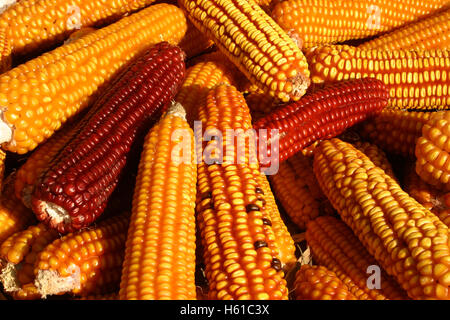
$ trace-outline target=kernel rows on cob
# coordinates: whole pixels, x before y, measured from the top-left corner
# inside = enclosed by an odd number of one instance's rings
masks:
[[[149,0],[86,3],[78,0],[23,0],[0,14],[0,73],[0,134],[5,140],[0,151],[0,173],[6,176],[0,200],[0,280],[10,299],[40,299],[60,295],[73,299],[294,299],[448,299],[448,230],[449,183],[448,112],[434,112],[448,107],[449,74],[447,0],[433,0],[428,2],[368,0],[360,3],[323,0],[180,0],[158,5]],[[176,55],[158,56],[158,63],[169,64],[158,79],[132,77],[146,71],[139,63],[151,47],[162,49],[164,40],[179,45],[185,54],[171,46]],[[74,199],[65,209],[75,219],[66,225],[38,223],[33,216],[43,217],[35,202],[57,203],[64,208],[63,193]],[[268,163],[260,157],[261,129],[280,129],[280,145],[269,139],[270,156],[280,155],[278,174],[266,178],[261,172]],[[243,154],[233,151],[218,158],[221,142],[228,144],[226,128],[243,132],[257,144],[244,145]],[[72,4],[81,8],[80,31],[64,24]],[[368,270],[377,266],[381,273],[381,288],[370,288]],[[80,191],[70,187],[94,176],[94,184]],[[380,25],[368,26],[372,19],[381,8]],[[115,155],[117,150],[127,149],[125,158]],[[354,131],[377,146],[354,137]],[[42,188],[57,196],[49,200]],[[144,82],[150,92],[138,92]],[[360,121],[365,121],[348,132],[344,131]],[[52,46],[57,48],[32,59]],[[180,69],[184,57],[188,70]],[[210,132],[223,134],[207,139]],[[107,204],[105,214],[94,223]],[[351,144],[332,138],[337,135]],[[115,116],[103,110],[109,106]],[[376,39],[360,39],[374,34]],[[176,102],[166,111],[171,99]],[[67,22],[75,22],[73,14]]]

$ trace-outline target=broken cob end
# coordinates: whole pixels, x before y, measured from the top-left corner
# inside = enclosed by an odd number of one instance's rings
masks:
[[[36,277],[35,285],[41,297],[45,299],[49,295],[56,295],[68,292],[70,292],[75,289],[79,289],[81,281],[79,266],[72,265],[67,268],[67,271],[72,274],[66,277],[62,277],[57,271],[53,270],[39,270]]]
[[[9,143],[11,143],[13,136],[13,130],[8,124],[4,118],[4,114],[3,111],[0,111],[0,144]]]
[[[54,203],[41,200],[36,200],[33,204],[34,210],[38,219],[39,220],[45,223],[52,228],[57,230],[62,233],[66,232],[65,225],[70,225],[72,221],[72,217],[68,214],[66,210],[60,206]]]
[[[10,262],[6,262],[8,263],[4,263],[4,266],[1,271],[0,276],[0,282],[2,283],[3,287],[6,292],[14,292],[19,290],[20,289],[20,285],[17,278],[17,269],[16,265]]]

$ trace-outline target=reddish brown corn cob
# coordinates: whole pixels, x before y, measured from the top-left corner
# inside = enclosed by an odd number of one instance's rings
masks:
[[[45,247],[38,255],[34,267],[35,284],[38,291],[43,297],[56,294],[71,293],[84,296],[88,295],[109,293],[117,289],[120,281],[120,275],[123,261],[125,244],[129,219],[129,212],[106,219],[96,226],[77,233],[72,233],[54,241]]]
[[[265,207],[267,208],[267,211],[270,218],[272,228],[275,235],[275,240],[279,249],[279,258],[285,270],[289,270],[295,263],[297,259],[295,255],[295,246],[294,241],[287,228],[281,216],[269,183],[267,177],[263,174],[259,172],[258,183],[263,191],[266,201]]]
[[[10,69],[11,65],[11,49],[10,40],[7,38],[6,33],[4,28],[0,28],[0,73],[2,73]]]
[[[356,300],[356,297],[350,292],[348,288],[337,276],[334,272],[322,266],[316,266],[304,265],[297,271],[294,285],[296,300]]]
[[[415,152],[416,158],[416,172],[423,180],[437,187],[442,190],[450,191],[450,118],[450,111],[443,111],[432,114],[430,118],[424,125],[422,129],[422,136],[417,140]]]
[[[380,281],[380,289],[372,288],[371,290],[368,285],[368,279],[370,275],[368,271],[369,266],[378,266],[377,262],[367,251],[358,239],[346,225],[342,221],[330,216],[324,216],[308,222],[306,234],[306,239],[313,256],[313,261],[324,266],[335,273],[343,282],[348,288],[351,293],[359,300],[407,299],[406,293],[400,288],[396,282],[392,279],[381,268]]]
[[[11,174],[5,181],[0,199],[0,243],[8,237],[18,231],[25,229],[27,226],[35,221],[34,216],[32,211],[24,206],[20,200],[15,197],[14,192],[14,186],[15,174]]]
[[[322,189],[338,212],[345,223],[349,226],[367,249],[375,258],[383,269],[399,283],[412,299],[450,299],[450,250],[449,229],[436,215],[427,210],[400,188],[396,181],[389,176],[366,156],[349,144],[337,139],[324,141],[315,149],[314,164],[314,171]]]
[[[41,176],[35,188],[32,198],[32,207],[38,219],[63,233],[72,232],[90,224],[103,212],[109,197],[117,184],[119,175],[125,164],[132,144],[140,130],[148,125],[153,116],[158,116],[174,96],[184,77],[184,53],[177,47],[164,42],[156,45],[134,63],[115,83],[105,97],[100,98],[84,118],[82,128],[64,147]]]
[[[166,4],[158,4],[145,9],[102,29],[93,32],[71,43],[62,46],[37,58],[24,63],[0,76],[0,105],[4,108],[1,114],[0,129],[0,142],[3,148],[13,152],[24,153],[32,150],[48,137],[72,116],[93,102],[101,91],[99,87],[107,83],[124,68],[129,61],[163,39],[172,43],[178,43],[184,35],[187,27],[185,17],[179,8]]]
[[[71,139],[78,133],[80,125],[75,125],[71,123],[66,123],[66,125],[61,129],[51,136],[49,140],[48,140],[37,148],[26,161],[17,171],[14,181],[15,196],[22,201],[25,206],[31,209],[31,197],[34,191],[34,188],[41,174],[47,169],[51,162]]]
[[[367,78],[365,79],[344,81],[330,85],[308,94],[299,101],[284,106],[274,111],[254,124],[255,129],[268,129],[268,135],[269,140],[277,136],[270,131],[279,129],[279,160],[282,162],[299,151],[316,141],[333,137],[341,133],[349,127],[378,113],[385,107],[388,101],[388,91],[382,82],[375,79]]]
[[[13,50],[13,54],[20,55],[35,51],[41,51],[65,40],[74,30],[116,20],[124,14],[132,12],[145,7],[156,0],[121,0],[113,2],[102,1],[96,2],[88,2],[80,0],[29,0],[27,1],[21,1],[9,7],[0,17],[0,27],[6,28],[8,40],[10,39]]]
[[[214,42],[206,37],[203,33],[198,30],[192,23],[188,22],[187,30],[185,35],[179,44],[180,48],[186,53],[186,58],[188,59],[194,57],[211,48],[214,44]]]
[[[450,227],[450,193],[438,189],[427,183],[420,178],[415,171],[415,167],[414,165],[407,168],[403,182],[404,189],[409,194],[426,208],[436,214],[443,223]]]
[[[195,217],[196,171],[194,135],[185,118],[185,111],[179,103],[174,103],[165,116],[147,134],[141,158],[134,194],[131,221],[128,233],[119,294],[120,300],[161,300],[196,299],[195,274]],[[181,142],[184,146],[182,151],[179,147]]]
[[[186,70],[186,76],[175,98],[175,100],[181,104],[186,111],[188,124],[192,125],[194,121],[198,119],[198,107],[205,102],[204,101],[209,90],[222,83],[235,84],[235,77],[233,73],[229,71],[226,61],[215,55],[208,55],[208,58],[202,61],[197,63]]]
[[[363,153],[377,166],[384,170],[385,173],[394,179],[396,179],[393,169],[384,151],[375,145],[367,142],[358,141],[352,144]]]
[[[450,99],[448,81],[450,77],[450,50],[426,50],[422,51],[400,50],[393,50],[361,49],[345,45],[336,45],[334,46],[326,46],[310,50],[307,55],[311,71],[311,78],[314,83],[330,82],[368,77],[376,78],[384,82],[388,88],[390,97],[388,106],[392,108],[405,109],[446,109],[450,104]]]
[[[305,57],[299,48],[279,26],[252,0],[238,0],[198,1],[179,0],[179,4],[186,11],[189,18],[197,28],[214,41],[220,51],[226,55],[247,77],[250,81],[269,94],[284,101],[297,100],[304,95],[310,83],[309,72]]]
[[[363,123],[359,131],[362,136],[374,143],[387,152],[402,155],[408,157],[414,157],[415,150],[417,139],[422,135],[422,127],[428,120],[433,113],[429,112],[417,112],[404,110],[384,109],[381,113],[369,120]]]
[[[31,226],[25,230],[17,232],[4,241],[0,248],[0,259],[2,266],[2,271],[0,279],[6,292],[14,292],[16,299],[36,299],[40,297],[34,285],[34,267],[38,254],[50,243],[58,238],[58,233],[54,230],[50,229],[40,222],[39,224]]]
[[[210,91],[205,104],[200,107],[199,117],[202,122],[203,133],[199,130],[195,132],[197,141],[202,143],[202,149],[197,152],[202,158],[198,168],[197,217],[204,250],[205,273],[209,284],[209,299],[227,300],[232,299],[288,299],[288,292],[280,258],[280,254],[267,204],[269,203],[268,196],[259,182],[260,177],[259,166],[256,160],[256,151],[252,143],[246,144],[237,151],[230,148],[232,143],[229,129],[239,129],[240,137],[244,134],[252,141],[251,118],[243,95],[232,86],[220,85]],[[202,136],[216,133],[220,131],[226,144],[223,149],[227,151],[223,158],[223,162],[218,158],[219,140],[203,141]]]
[[[360,45],[359,48],[368,49],[383,49],[387,50],[406,49],[419,49],[423,50],[430,49],[450,49],[450,7],[420,20],[406,25],[387,34],[366,42]]]
[[[100,295],[91,295],[84,297],[82,297],[78,300],[119,300],[119,295],[116,291],[116,293],[112,293]]]
[[[299,153],[281,163],[277,174],[270,176],[274,192],[286,212],[291,219],[300,229],[304,230],[308,221],[312,220],[321,215],[333,214],[334,210],[330,203],[322,192],[312,171],[312,159],[306,157]]]
[[[306,48],[353,39],[360,39],[391,30],[404,24],[415,20],[420,17],[427,15],[448,4],[448,0],[436,0],[424,2],[419,0],[394,1],[378,0],[369,0],[357,2],[353,1],[337,0],[286,0],[276,5],[272,11],[272,18],[285,30],[301,40],[302,47]]]

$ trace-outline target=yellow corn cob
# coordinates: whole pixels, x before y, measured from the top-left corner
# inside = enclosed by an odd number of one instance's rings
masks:
[[[450,87],[448,83],[450,76],[450,50],[426,50],[422,51],[361,49],[345,45],[333,45],[309,50],[307,55],[311,70],[311,80],[316,83],[339,81],[349,79],[369,77],[376,78],[384,82],[389,90],[390,96],[389,107],[403,109],[447,109],[450,105]]]
[[[398,284],[387,275],[384,270],[380,269],[379,280],[380,289],[373,288],[369,288],[368,283],[368,279],[371,274],[367,272],[370,266],[378,266],[377,262],[367,251],[359,240],[343,222],[331,216],[324,216],[311,221],[307,224],[306,239],[312,253],[315,262],[326,267],[337,275],[348,288],[351,293],[359,300],[407,299],[406,293],[398,286]]]
[[[376,145],[365,142],[358,141],[352,144],[363,153],[377,166],[384,170],[385,173],[391,177],[396,180],[396,178],[392,167],[386,155],[383,150],[376,146]]]
[[[188,22],[187,30],[185,35],[179,44],[180,48],[186,53],[187,58],[191,58],[198,55],[212,47],[214,44],[214,42],[206,37],[203,33],[198,30],[192,23]]]
[[[421,137],[417,140],[415,152],[416,158],[416,172],[423,180],[437,187],[442,190],[450,191],[450,111],[435,112],[423,126]]]
[[[404,188],[409,194],[426,208],[436,214],[443,223],[450,227],[450,193],[437,189],[424,181],[416,174],[414,166],[409,166],[406,171],[403,182]]]
[[[87,295],[108,293],[117,289],[119,284],[129,218],[129,213],[124,213],[104,220],[96,226],[75,233],[71,233],[50,243],[38,255],[34,267],[35,285],[40,295],[44,298],[48,295],[61,294],[69,292],[82,296]]]
[[[346,224],[350,227],[366,248],[375,258],[383,269],[397,281],[408,294],[411,299],[450,299],[450,233],[448,227],[435,215],[421,205],[400,188],[396,181],[389,176],[366,156],[349,144],[337,139],[324,141],[315,149],[314,164],[314,171],[323,190]]]
[[[404,49],[420,49],[424,50],[429,49],[450,49],[450,7],[418,21],[408,24],[403,27],[364,43],[359,46],[359,48],[368,49],[383,49],[387,50]]]
[[[196,299],[195,274],[195,217],[196,173],[194,135],[185,118],[185,111],[179,103],[175,103],[155,127],[147,134],[142,154],[134,193],[132,215],[126,243],[126,249],[119,294],[121,300]],[[189,150],[180,149],[180,143]]]
[[[198,119],[197,113],[199,105],[203,104],[209,90],[222,83],[235,84],[235,79],[234,74],[230,71],[225,61],[216,54],[210,55],[204,60],[195,64],[186,70],[186,76],[180,89],[175,97],[175,101],[179,102],[184,108],[186,111],[188,124],[192,125],[193,121]]]
[[[10,69],[11,65],[11,49],[10,40],[7,38],[6,33],[4,28],[0,28],[0,73],[2,73]]]
[[[249,80],[260,88],[273,96],[285,101],[292,99],[297,100],[304,95],[309,84],[309,72],[306,60],[302,52],[290,38],[253,0],[226,0],[208,1],[198,0],[194,1],[180,0],[178,4],[186,10],[189,18],[195,26],[213,40],[219,49],[246,75]]]
[[[276,241],[268,206],[269,198],[260,183],[259,165],[256,159],[256,150],[253,143],[247,143],[236,151],[230,149],[234,142],[226,143],[223,149],[227,151],[221,162],[216,158],[221,147],[217,140],[203,141],[202,134],[222,132],[223,141],[231,140],[229,129],[240,132],[238,139],[245,135],[251,139],[253,133],[249,111],[242,94],[233,86],[220,85],[210,91],[205,104],[199,108],[199,118],[202,122],[203,132],[196,130],[196,140],[202,148],[197,154],[204,156],[198,167],[197,217],[204,250],[205,272],[209,285],[208,298],[226,300],[233,299],[287,299],[288,293],[280,259],[280,250]]]
[[[359,131],[362,136],[374,143],[387,152],[402,155],[408,157],[414,157],[415,149],[417,140],[421,135],[423,126],[428,120],[433,113],[429,112],[417,112],[404,110],[385,109],[381,113],[364,123]]]
[[[304,230],[308,221],[312,220],[321,215],[333,214],[334,210],[329,202],[321,190],[312,171],[312,159],[306,157],[299,153],[281,163],[277,174],[270,176],[274,192],[277,198],[291,219],[300,229]]]
[[[0,17],[0,27],[7,29],[6,35],[11,42],[12,49],[14,55],[21,55],[35,51],[41,51],[45,49],[61,42],[65,39],[74,31],[83,27],[87,27],[100,24],[120,18],[123,14],[135,11],[145,7],[156,0],[134,0],[102,1],[89,2],[80,0],[29,0],[27,1],[21,1],[9,7]]]
[[[301,39],[302,48],[306,48],[353,39],[358,39],[367,37],[391,30],[404,24],[415,20],[420,17],[427,15],[447,5],[449,0],[434,0],[424,2],[420,0],[393,1],[381,0],[349,1],[345,0],[287,0],[276,5],[272,11],[272,17],[283,29],[289,32],[295,37]]]
[[[287,228],[281,216],[273,194],[268,180],[264,174],[255,172],[257,176],[258,183],[263,191],[265,196],[265,205],[267,209],[268,215],[270,219],[273,231],[275,235],[275,240],[279,249],[279,258],[281,262],[285,267],[284,269],[288,270],[294,265],[296,261],[295,250],[296,250],[295,246],[294,241]]]
[[[39,224],[31,226],[25,230],[16,233],[12,235],[3,242],[0,248],[0,260],[3,266],[0,278],[6,291],[9,292],[14,292],[17,294],[16,298],[21,299],[36,299],[41,296],[34,289],[34,267],[38,254],[50,243],[58,237],[58,233],[54,230],[48,228],[43,224]]]
[[[32,211],[24,206],[20,200],[15,197],[14,190],[14,185],[15,175],[13,172],[5,181],[1,196],[0,197],[0,243],[14,233],[24,229],[36,219]]]
[[[15,196],[22,201],[27,208],[31,208],[31,197],[33,193],[35,184],[40,176],[60,151],[63,146],[78,132],[77,127],[71,123],[66,123],[63,127],[53,135],[44,143],[37,148],[26,161],[17,171],[14,181]]]
[[[69,118],[87,106],[94,99],[98,88],[106,83],[126,65],[131,59],[156,43],[164,40],[173,43],[178,43],[184,35],[187,27],[185,18],[180,8],[166,4],[157,4],[149,7],[102,29],[93,32],[73,42],[58,48],[11,70],[0,76],[0,104],[2,108],[0,126],[0,140],[2,147],[14,152],[23,153],[30,151],[47,138]]]
[[[294,286],[296,300],[356,300],[356,297],[350,292],[348,288],[337,276],[334,272],[322,266],[316,266],[304,265],[297,271]]]

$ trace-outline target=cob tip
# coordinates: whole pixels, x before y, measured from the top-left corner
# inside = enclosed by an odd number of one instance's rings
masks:
[[[186,120],[186,112],[183,106],[179,102],[173,101],[172,101],[170,106],[167,112],[167,115],[171,115],[179,117],[185,120]]]
[[[79,289],[81,284],[80,268],[72,264],[66,270],[71,274],[66,277],[62,277],[57,271],[53,270],[39,270],[36,277],[35,282],[36,287],[43,298],[46,298],[47,295],[56,295],[62,293],[69,292],[75,289]]]
[[[0,0],[0,14],[7,10],[10,6],[14,5],[17,1],[18,0]]]
[[[48,225],[54,228],[61,224],[70,224],[72,220],[71,216],[67,212],[64,208],[51,202],[43,201],[38,199],[37,204],[38,217],[40,221],[49,220]]]
[[[0,144],[7,143],[11,142],[13,134],[13,130],[12,129],[5,120],[4,117],[3,112],[0,111]]]

